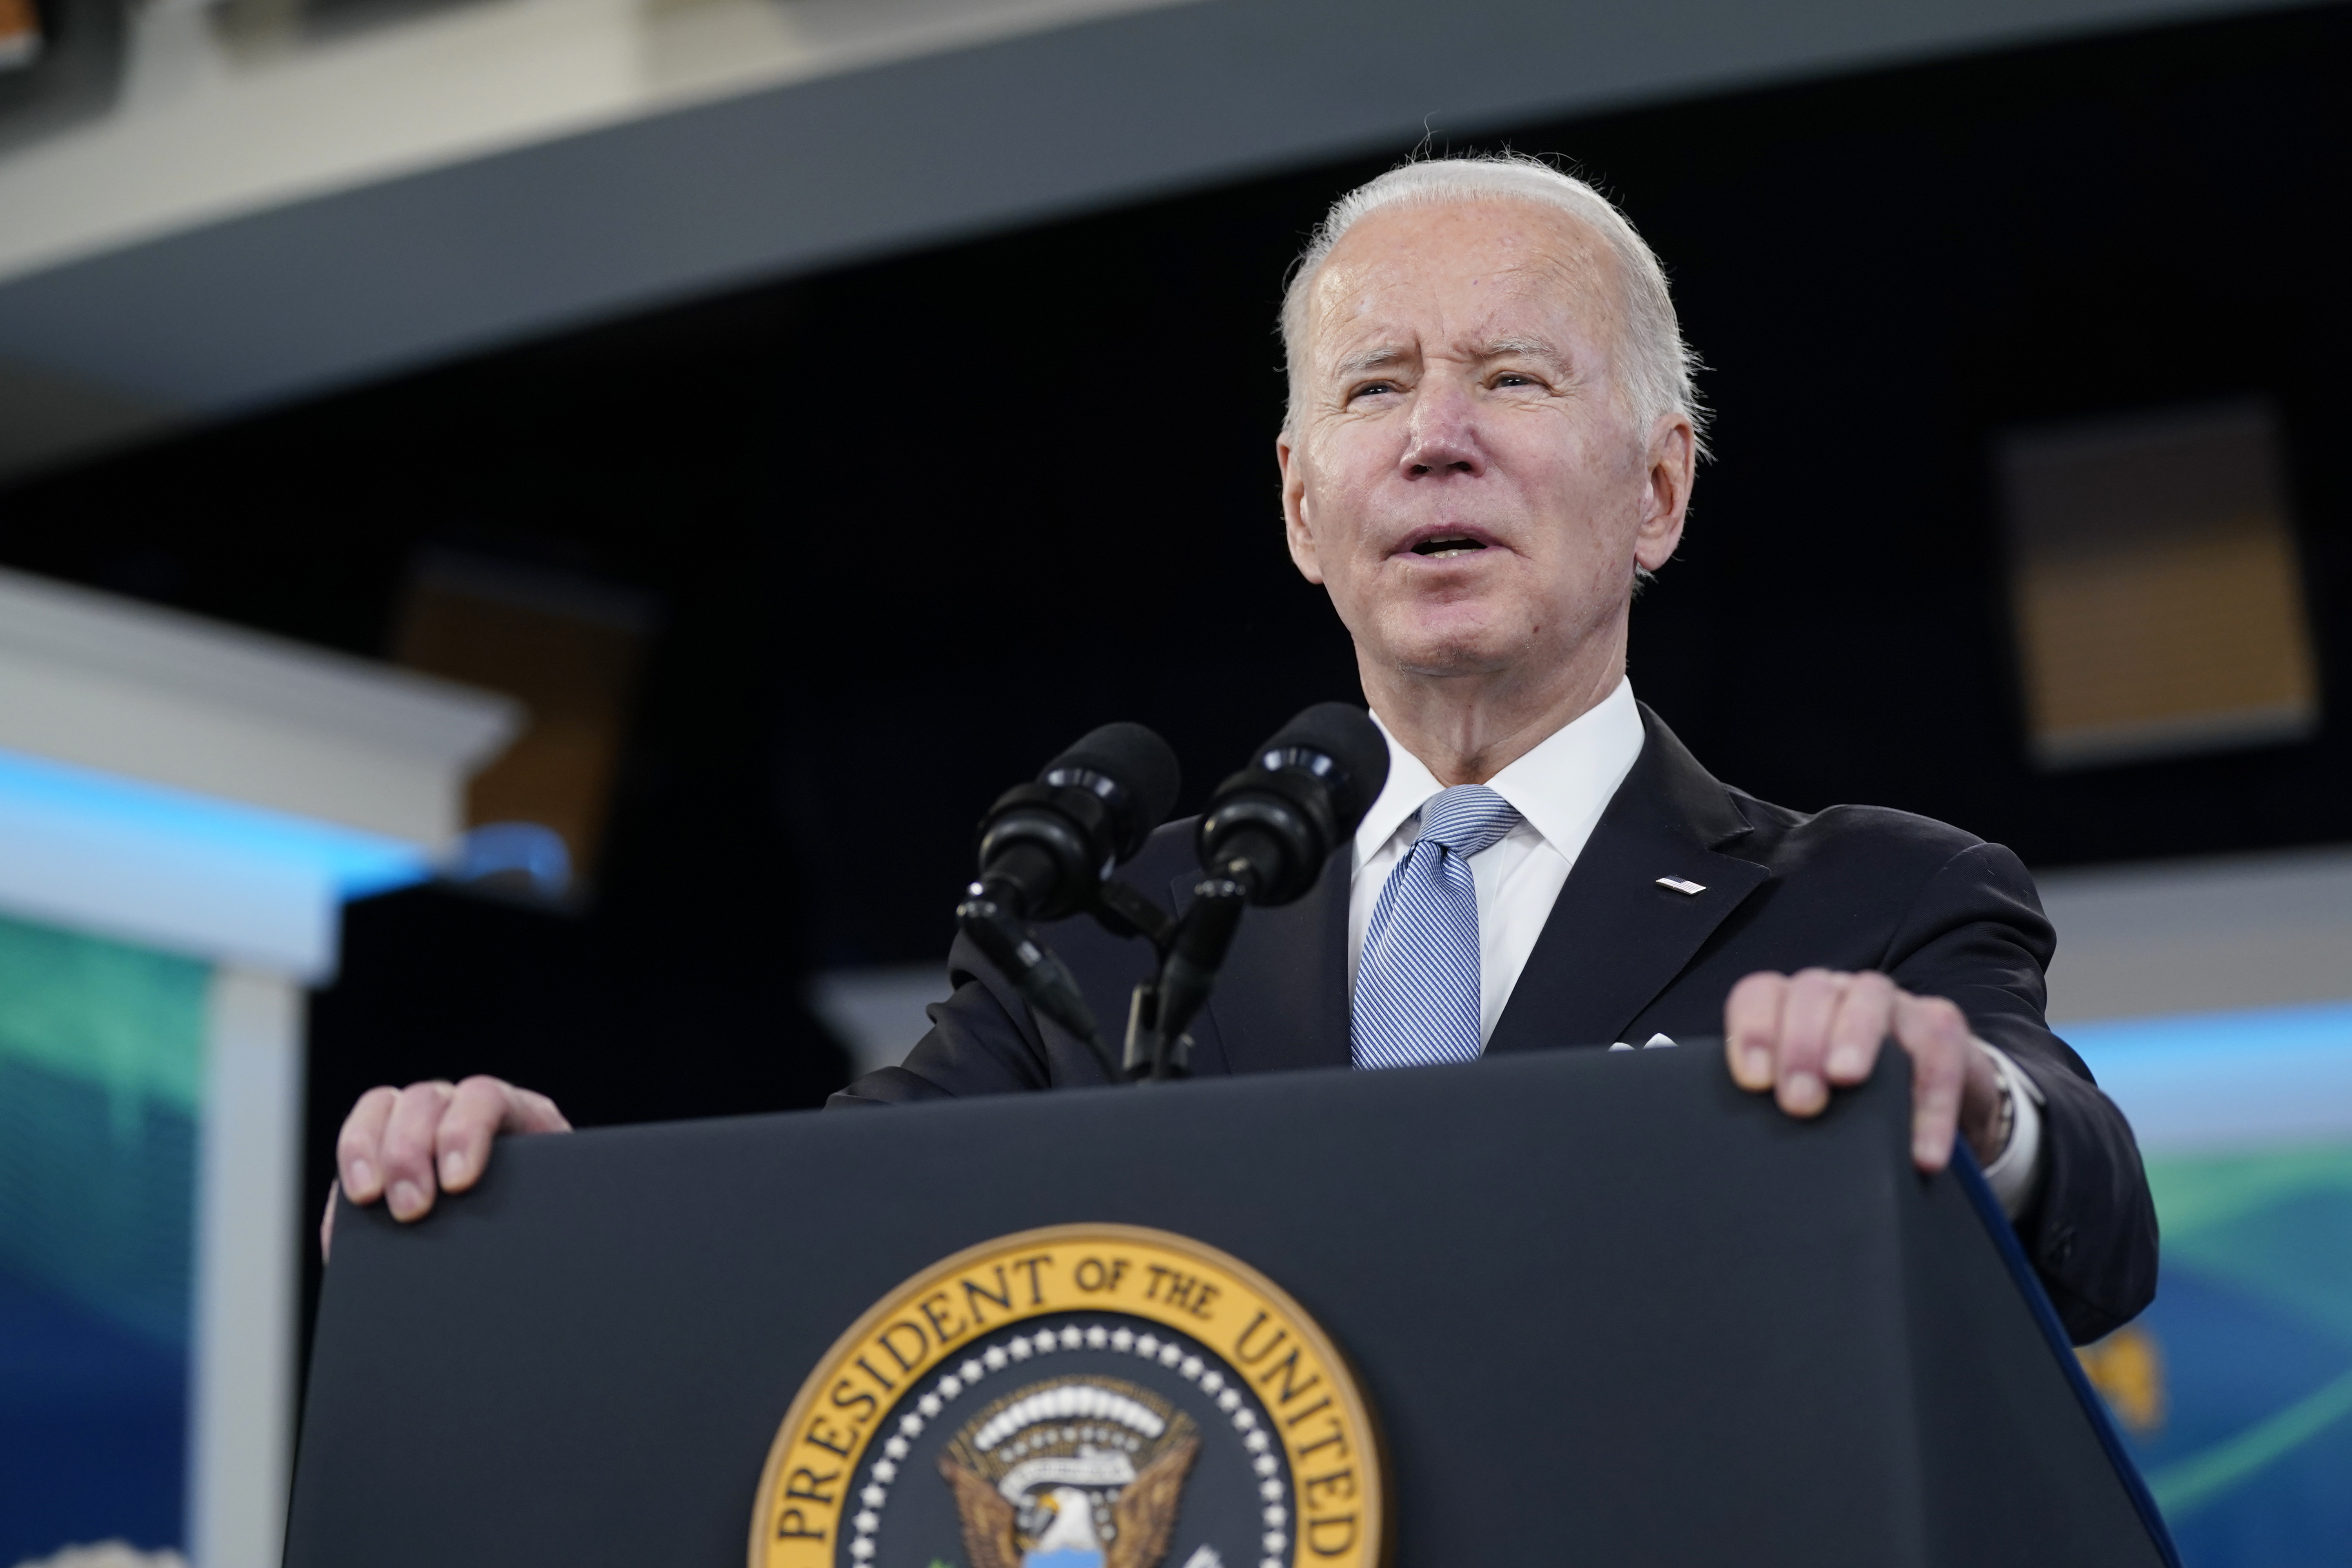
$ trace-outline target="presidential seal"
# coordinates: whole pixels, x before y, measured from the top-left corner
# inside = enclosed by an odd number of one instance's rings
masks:
[[[1374,1429],[1349,1368],[1321,1330],[1278,1288],[1236,1259],[1178,1235],[1122,1226],[1086,1225],[1031,1230],[967,1250],[910,1279],[848,1330],[803,1386],[778,1432],[762,1475],[751,1536],[750,1568],[1374,1568],[1384,1563],[1385,1500]]]

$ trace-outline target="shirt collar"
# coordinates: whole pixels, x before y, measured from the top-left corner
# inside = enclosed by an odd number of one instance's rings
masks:
[[[1628,679],[1622,679],[1608,697],[1499,772],[1488,784],[1553,847],[1573,857],[1639,755],[1645,732]],[[1401,744],[1382,723],[1380,728],[1390,747],[1391,766],[1385,786],[1361,822],[1355,841],[1357,865],[1369,861],[1443,788],[1427,766]]]

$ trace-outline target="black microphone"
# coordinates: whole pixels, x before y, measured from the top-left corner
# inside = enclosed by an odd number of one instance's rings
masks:
[[[1085,910],[1113,866],[1132,857],[1171,809],[1181,789],[1179,761],[1165,741],[1143,725],[1117,721],[1091,731],[1046,764],[1036,782],[1010,789],[993,804],[979,827],[979,888],[1027,919],[1051,921]]]
[[[1201,864],[1213,875],[1234,880],[1252,904],[1273,906],[1295,901],[1315,885],[1329,855],[1349,840],[1385,784],[1390,760],[1387,742],[1366,710],[1339,701],[1308,707],[1258,749],[1251,765],[1221,783],[1201,820],[1196,841]]]
[[[979,826],[979,875],[956,913],[961,927],[989,958],[1012,977],[1032,1006],[1086,1042],[1115,1079],[1118,1072],[1076,978],[1025,922],[1063,918],[1093,905],[1113,866],[1136,853],[1171,806],[1181,784],[1179,764],[1168,743],[1144,726],[1121,722],[1097,728],[1046,764],[1037,780],[1000,795]]]
[[[1183,1070],[1183,1031],[1207,1000],[1246,904],[1271,906],[1292,902],[1315,886],[1329,856],[1347,843],[1385,784],[1390,761],[1387,741],[1364,710],[1339,701],[1308,707],[1256,750],[1250,765],[1219,784],[1199,826],[1195,845],[1205,873],[1169,948],[1155,987],[1131,1020],[1126,1071],[1158,1079]]]

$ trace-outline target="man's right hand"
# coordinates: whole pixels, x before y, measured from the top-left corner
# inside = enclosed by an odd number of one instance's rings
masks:
[[[487,1076],[475,1076],[455,1086],[446,1081],[419,1082],[402,1089],[381,1086],[362,1096],[344,1122],[337,1143],[338,1190],[362,1206],[383,1199],[395,1219],[411,1222],[430,1212],[437,1192],[463,1193],[478,1182],[488,1164],[495,1136],[570,1131],[571,1124],[548,1097]],[[321,1258],[331,1251],[336,1193],[331,1190],[321,1226]]]

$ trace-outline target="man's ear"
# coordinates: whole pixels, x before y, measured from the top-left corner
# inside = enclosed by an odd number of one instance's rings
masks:
[[[1696,470],[1696,437],[1687,416],[1663,415],[1654,425],[1646,457],[1644,508],[1635,543],[1635,561],[1643,570],[1656,572],[1672,558],[1682,535]]]
[[[1324,581],[1319,563],[1319,555],[1309,519],[1309,508],[1306,495],[1305,461],[1293,444],[1291,434],[1286,429],[1276,437],[1276,459],[1282,480],[1281,489],[1286,543],[1295,565],[1308,582],[1319,584]]]

